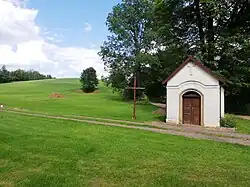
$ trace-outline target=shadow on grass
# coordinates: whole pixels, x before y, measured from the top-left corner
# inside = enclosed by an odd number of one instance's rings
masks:
[[[95,93],[99,93],[100,91],[99,90],[101,89],[97,88],[93,90],[85,91],[82,90],[82,88],[78,88],[76,89],[72,89],[67,91],[78,93],[83,93],[88,94]]]
[[[126,103],[126,101],[121,97],[115,93],[111,95],[105,95],[105,98],[108,100],[110,100],[122,102]]]

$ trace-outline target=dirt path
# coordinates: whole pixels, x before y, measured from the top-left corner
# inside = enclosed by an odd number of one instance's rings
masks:
[[[165,129],[177,131],[181,131],[193,133],[197,133],[209,135],[213,135],[227,137],[245,139],[250,139],[250,135],[239,134],[234,132],[234,130],[225,128],[206,128],[199,126],[192,126],[188,125],[178,126],[176,125],[158,121],[156,122],[138,122],[134,121],[122,120],[106,118],[95,117],[79,115],[64,115],[60,117],[62,117],[87,120],[103,122],[119,124],[126,125],[153,127],[163,129]],[[32,114],[32,112],[28,110],[24,109],[12,108],[7,108],[7,110],[23,112],[27,113]],[[48,115],[50,114],[41,113],[40,114],[44,115]],[[35,113],[35,114],[39,114],[40,113]]]
[[[212,140],[220,142],[224,142],[236,144],[245,145],[250,146],[250,135],[241,135],[245,137],[243,138],[237,138],[227,137],[212,135],[196,132],[180,131],[176,129],[161,129],[153,127],[148,127],[129,125],[114,123],[98,121],[84,119],[68,118],[70,117],[54,116],[41,114],[37,114],[25,112],[17,111],[5,110],[2,112],[14,113],[22,115],[37,117],[40,117],[54,119],[59,119],[73,121],[82,122],[95,125],[99,125],[114,126],[119,127],[132,129],[136,129],[166,134],[177,135],[183,136],[196,139],[203,139]],[[237,135],[241,136],[240,134]]]
[[[250,120],[250,116],[238,115],[235,116],[242,119]]]
[[[185,132],[202,134],[216,136],[233,138],[246,140],[250,140],[250,135],[237,133],[230,129],[231,130],[220,128],[205,128],[200,126],[188,125],[180,125],[182,126],[173,125],[161,122],[153,122],[152,126],[155,127],[160,127],[169,129],[177,131],[181,131]]]
[[[124,120],[120,120],[107,118],[101,118],[95,117],[85,116],[79,115],[81,116],[73,115],[69,115],[69,117],[86,119],[102,121],[112,122],[119,123],[123,123],[135,125],[150,125],[150,122],[136,122]]]
[[[152,102],[149,104],[151,104],[160,108],[164,108],[165,109],[166,108],[166,104],[160,103],[156,103]]]

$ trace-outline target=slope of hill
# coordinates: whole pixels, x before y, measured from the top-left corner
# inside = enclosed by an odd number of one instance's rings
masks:
[[[58,115],[69,115],[73,114],[76,115],[95,116],[130,120],[132,115],[132,103],[123,102],[118,94],[112,92],[112,90],[100,83],[98,90],[94,93],[86,94],[79,90],[80,84],[78,79],[53,79],[51,80],[44,80],[12,83],[6,84],[0,84],[0,103],[12,108],[19,108],[29,110],[33,112],[40,112]],[[154,107],[150,105],[137,105],[137,119],[140,121],[145,121],[152,120],[158,116],[152,114]]]
[[[0,112],[0,185],[7,186],[224,186],[249,186],[249,148],[243,146],[202,140],[198,140],[131,129],[123,129],[119,127],[109,127],[88,123],[23,115],[7,112]],[[0,85],[0,102],[11,108],[22,108],[31,112],[44,113],[59,115],[84,115],[123,119],[131,119],[132,104],[121,101],[120,97],[110,89],[101,84],[99,88],[95,93],[85,94],[79,91],[80,84],[77,79],[59,79],[40,81],[20,82]],[[138,105],[138,117],[141,121],[154,119],[152,112],[154,108],[150,105]]]

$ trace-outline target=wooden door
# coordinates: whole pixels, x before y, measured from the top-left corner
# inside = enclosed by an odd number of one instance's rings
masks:
[[[186,124],[200,125],[201,108],[200,101],[201,101],[200,97],[197,93],[193,92],[191,93],[189,92],[183,96],[183,123]]]
[[[193,99],[184,97],[183,100],[183,123],[186,124],[192,124],[192,100]]]

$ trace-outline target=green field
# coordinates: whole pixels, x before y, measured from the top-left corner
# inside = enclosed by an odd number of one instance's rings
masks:
[[[117,93],[113,93],[111,88],[104,86],[101,82],[96,93],[92,93],[88,94],[79,92],[80,84],[78,79],[54,79],[52,80],[31,81],[25,82],[20,82],[5,84],[0,84],[0,103],[4,103],[7,107],[27,110],[29,112],[64,116],[75,115],[76,117],[81,115],[102,118],[106,118],[122,120],[132,120],[132,112],[133,106],[131,102],[122,101],[121,97]],[[151,113],[157,108],[149,104],[137,104],[137,121],[146,121],[150,122],[156,120],[161,120],[165,117]],[[250,134],[250,121],[248,120],[237,119],[237,132]],[[53,92],[58,92],[64,96],[64,98],[51,98],[49,97]]]
[[[236,119],[237,124],[236,128],[237,132],[245,134],[250,134],[250,120],[243,119],[237,118]]]
[[[6,106],[14,108],[21,108],[30,110],[33,112],[39,112],[60,115],[78,115],[93,116],[127,120],[132,120],[132,103],[124,102],[121,101],[121,97],[117,94],[113,93],[111,89],[106,87],[102,84],[99,85],[99,89],[95,93],[87,94],[79,92],[80,84],[79,79],[58,79],[56,80],[47,80],[37,81],[21,82],[5,84],[0,84],[0,103],[4,103]],[[152,114],[155,108],[150,105],[137,105],[137,121],[151,121],[158,118],[157,116]],[[57,92],[63,94],[65,98],[48,98],[53,92]]]
[[[0,186],[44,186],[48,187],[65,186],[138,186],[178,186],[182,187],[187,186],[226,186],[238,187],[249,186],[250,182],[250,151],[249,147],[214,142],[189,139],[182,137],[160,134],[143,131],[79,123],[60,120],[41,118],[22,116],[0,112],[0,122]]]
[[[30,186],[35,187],[44,186],[70,186],[74,187],[81,186],[178,186],[250,186],[250,151],[249,147],[210,141],[189,139],[179,136],[174,136],[132,129],[124,129],[120,127],[113,127],[89,124],[64,120],[35,117],[0,111],[0,186]],[[73,116],[80,118],[79,115],[125,120],[131,120],[132,103],[122,101],[120,96],[100,83],[97,92],[89,94],[79,92],[79,83],[77,79],[59,79],[40,81],[20,82],[0,85],[0,102],[10,109],[23,109],[28,112],[52,115]],[[159,116],[151,114],[156,108],[148,104],[137,106],[137,113],[138,121],[146,121],[159,120]],[[250,121],[238,119],[237,131],[244,133],[250,133]],[[54,92],[62,94],[65,98],[52,98],[48,97]]]

